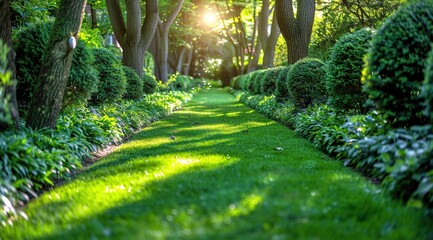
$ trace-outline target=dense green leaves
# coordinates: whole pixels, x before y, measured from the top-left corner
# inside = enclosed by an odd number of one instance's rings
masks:
[[[291,98],[299,109],[304,109],[313,104],[323,102],[327,100],[327,97],[325,85],[325,64],[318,59],[311,59],[308,58],[297,61],[292,67],[288,73],[287,79],[287,85]]]
[[[125,99],[139,99],[144,96],[143,95],[144,86],[143,79],[139,77],[135,70],[129,67],[125,66],[123,66],[123,70],[127,81],[127,85],[126,92],[124,96]]]
[[[372,46],[369,53],[367,66],[363,76],[370,97],[376,104],[381,109],[389,116],[389,120],[396,126],[409,126],[426,123],[426,118],[423,113],[424,107],[420,103],[424,101],[420,93],[424,77],[424,70],[433,39],[433,1],[427,0],[403,7],[385,22],[373,39]]]
[[[127,85],[126,77],[122,67],[121,61],[110,50],[103,48],[96,48],[91,50],[95,57],[95,67],[99,73],[98,91],[92,95],[92,102],[98,104],[102,103],[106,101],[114,101],[120,99],[124,95],[126,91]]]
[[[344,111],[353,110],[362,110],[362,107],[367,98],[366,94],[362,92],[361,76],[362,69],[364,64],[363,60],[370,46],[370,42],[373,35],[373,31],[369,29],[363,29],[350,34],[346,35],[339,39],[331,51],[326,73],[326,88],[330,98],[330,102],[333,108]]]

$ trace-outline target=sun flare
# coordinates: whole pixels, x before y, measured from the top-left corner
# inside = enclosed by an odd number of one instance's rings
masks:
[[[209,25],[212,24],[214,24],[217,18],[216,17],[214,13],[208,12],[204,14],[203,17],[204,22]]]

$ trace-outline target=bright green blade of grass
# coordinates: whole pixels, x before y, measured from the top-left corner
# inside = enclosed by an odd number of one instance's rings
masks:
[[[296,136],[292,131],[240,104],[231,96],[221,90],[208,90],[202,92],[182,110],[142,131],[107,157],[103,159],[72,180],[49,192],[29,204],[26,210],[30,220],[16,222],[14,226],[0,229],[1,239],[103,239],[107,238],[122,239],[427,239],[432,238],[432,221],[423,214],[423,210],[402,206],[399,202],[392,200],[377,186],[313,148],[309,142]]]

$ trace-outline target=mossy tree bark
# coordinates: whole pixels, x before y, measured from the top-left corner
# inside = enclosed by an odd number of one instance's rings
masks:
[[[8,63],[7,70],[12,73],[11,77],[12,85],[6,86],[5,89],[5,96],[9,105],[8,107],[12,117],[15,128],[19,128],[20,119],[17,105],[16,90],[16,84],[15,53],[12,47],[12,41],[11,43],[12,35],[12,31],[10,15],[10,0],[4,0],[0,2],[0,37],[9,48],[10,50],[7,57]],[[0,130],[2,130],[11,127],[9,126],[0,126]]]
[[[159,17],[158,8],[158,0],[146,0],[146,14],[142,25],[141,23],[142,15],[140,0],[126,0],[126,24],[125,22],[119,0],[106,0],[107,9],[115,36],[123,50],[123,64],[134,69],[141,78],[143,74],[144,56],[146,51],[149,47],[152,41],[158,22]]]
[[[67,82],[71,66],[73,49],[75,47],[73,43],[76,39],[81,25],[85,3],[85,0],[61,0],[59,6],[56,18],[42,62],[39,76],[39,80],[31,100],[28,115],[27,126],[33,128],[43,128],[45,127],[54,128],[61,108],[64,92]]]
[[[288,63],[293,64],[300,59],[307,57],[308,53],[308,46],[310,42],[315,13],[315,0],[298,0],[296,18],[294,13],[292,0],[276,0],[275,9],[280,30],[286,41],[288,53]]]

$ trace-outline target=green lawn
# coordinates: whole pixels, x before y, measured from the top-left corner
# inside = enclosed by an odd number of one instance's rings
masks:
[[[29,217],[28,221],[17,221],[14,226],[0,229],[1,239],[167,239],[426,239],[433,238],[433,224],[421,209],[404,207],[366,179],[312,147],[309,142],[296,136],[294,132],[240,104],[229,94],[219,89],[202,91],[182,110],[144,129],[108,156],[102,159],[72,180],[53,190],[46,193],[28,205],[26,212]]]

